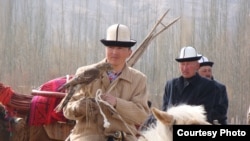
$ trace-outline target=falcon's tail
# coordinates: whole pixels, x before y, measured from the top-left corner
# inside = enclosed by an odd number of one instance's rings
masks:
[[[62,106],[66,104],[64,104],[65,102],[65,98],[63,98],[61,102],[55,107],[54,111],[58,113],[59,112],[61,112],[64,106]]]
[[[73,88],[69,93],[66,94],[66,95],[61,101],[55,108],[54,111],[58,112],[57,113],[63,110],[63,109],[67,104],[71,98],[75,91]]]
[[[58,88],[57,89],[58,92],[61,92],[67,88],[67,84],[68,83],[64,84]]]

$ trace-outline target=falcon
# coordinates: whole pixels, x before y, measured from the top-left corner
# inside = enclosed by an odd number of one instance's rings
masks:
[[[86,70],[81,73],[76,75],[66,83],[60,87],[59,86],[58,91],[61,91],[66,89],[68,92],[66,95],[55,109],[56,112],[58,112],[62,110],[67,104],[75,92],[76,91],[82,87],[85,93],[85,97],[89,96],[90,92],[88,91],[90,91],[88,86],[93,82],[98,79],[100,79],[103,73],[107,71],[111,71],[112,69],[112,68],[111,64],[107,63],[102,63],[86,69]]]

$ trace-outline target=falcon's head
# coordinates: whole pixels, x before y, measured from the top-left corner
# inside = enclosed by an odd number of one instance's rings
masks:
[[[98,64],[96,67],[98,69],[102,72],[109,71],[111,71],[113,69],[110,63],[105,62],[105,63]]]

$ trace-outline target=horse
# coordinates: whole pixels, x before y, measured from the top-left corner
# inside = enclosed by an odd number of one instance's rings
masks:
[[[195,105],[179,104],[181,105],[174,106],[170,108],[166,111],[162,111],[154,107],[151,108],[152,113],[156,119],[156,125],[150,127],[146,130],[140,131],[141,135],[138,139],[138,141],[172,141],[173,139],[173,125],[211,125],[208,121],[207,123],[206,113],[203,105]]]
[[[61,98],[53,97],[49,96],[48,98],[42,96],[22,94],[16,92],[10,87],[0,83],[0,103],[1,101],[0,110],[0,138],[6,141],[45,141],[43,140],[50,141],[63,141],[67,136],[70,132],[74,125],[74,123],[70,123],[55,119],[49,118],[49,122],[44,123],[44,119],[48,119],[47,113],[52,111],[48,111],[48,107],[50,107],[46,105],[51,105],[52,101],[57,101],[59,102]],[[55,86],[55,83],[51,83],[55,81],[57,83],[60,79],[60,83],[65,84],[64,77],[49,81],[40,86],[42,88],[46,88],[50,91],[51,86]],[[36,100],[40,99],[46,102],[51,102],[47,104],[40,101],[38,103],[46,106],[41,107],[36,103],[35,107],[36,111],[32,110],[32,105],[34,105],[32,101]],[[31,118],[32,113],[40,113],[42,112],[45,111],[40,117],[39,119]],[[32,121],[41,122],[38,124],[30,124],[29,119],[33,119]],[[54,114],[53,116],[60,119],[62,118]],[[53,107],[49,109],[53,110]]]
[[[1,140],[8,141],[27,141],[27,138],[25,138],[25,134],[23,129],[25,126],[25,122],[22,118],[14,116],[10,116],[8,111],[5,105],[4,106],[2,102],[0,102],[0,136]]]
[[[1,103],[0,104],[0,137],[4,140],[9,141],[10,139],[10,132],[8,130],[8,122],[6,122],[6,117],[5,119],[6,115],[6,110],[5,106]]]

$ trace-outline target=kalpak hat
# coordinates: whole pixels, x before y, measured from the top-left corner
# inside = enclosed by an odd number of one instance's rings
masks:
[[[207,57],[203,56],[202,56],[200,60],[198,62],[200,63],[200,67],[205,66],[211,66],[212,67],[214,63],[211,61],[209,61]]]
[[[125,25],[121,24],[113,24],[115,25],[111,25],[107,30],[106,39],[101,39],[101,42],[106,46],[112,46],[127,47],[131,47],[136,44],[136,41],[131,39],[130,36],[130,32],[129,28]]]
[[[176,58],[176,61],[179,62],[194,61],[199,60],[202,56],[198,54],[195,48],[190,46],[186,46],[188,47],[184,47],[181,49],[179,58]]]

